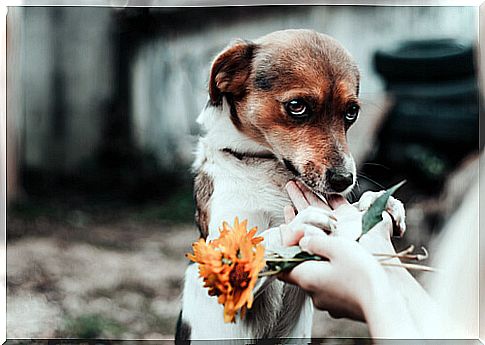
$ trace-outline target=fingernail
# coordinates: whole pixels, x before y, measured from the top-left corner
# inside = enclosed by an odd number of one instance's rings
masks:
[[[303,183],[301,181],[297,180],[295,180],[295,183],[297,187],[301,190],[303,190],[305,188]]]
[[[329,225],[331,232],[335,232],[337,227],[337,223],[333,221],[332,221],[329,223],[330,227]]]
[[[301,248],[305,250],[309,243],[310,239],[309,237],[304,237],[300,240],[299,244]]]

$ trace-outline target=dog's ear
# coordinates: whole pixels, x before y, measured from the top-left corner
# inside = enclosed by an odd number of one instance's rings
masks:
[[[246,86],[246,82],[250,74],[251,63],[254,51],[256,45],[252,42],[239,40],[232,44],[217,56],[212,65],[209,84],[209,93],[211,105],[221,105],[223,93],[231,94],[236,98],[240,97],[245,92]]]

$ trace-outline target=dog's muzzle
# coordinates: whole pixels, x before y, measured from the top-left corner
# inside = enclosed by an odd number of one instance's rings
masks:
[[[339,193],[345,191],[348,187],[352,185],[354,181],[354,177],[352,173],[346,171],[335,169],[328,169],[326,173],[326,180],[327,184],[334,192]]]

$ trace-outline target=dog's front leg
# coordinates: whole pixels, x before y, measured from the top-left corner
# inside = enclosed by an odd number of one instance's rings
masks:
[[[182,321],[185,325],[185,329],[190,328],[190,339],[206,339],[251,338],[259,335],[257,330],[255,335],[251,331],[260,327],[249,328],[238,317],[235,324],[224,323],[223,314],[223,306],[217,303],[217,297],[209,296],[201,278],[198,277],[198,266],[192,263],[186,271],[183,299]],[[219,236],[218,229],[224,220],[231,224],[236,216],[242,221],[248,219],[248,229],[256,226],[260,229],[266,229],[258,234],[264,237],[264,245],[268,248],[276,248],[291,244],[297,244],[299,237],[312,232],[331,231],[335,230],[335,222],[328,211],[314,207],[309,207],[302,211],[288,225],[282,225],[283,229],[279,227],[268,229],[267,228],[271,221],[270,216],[263,212],[243,210],[219,212],[223,208],[215,209],[211,216],[210,229],[207,241],[213,240]],[[281,322],[287,322],[288,329],[274,332],[299,337],[309,337],[311,333],[312,305],[309,299],[302,299],[294,307],[284,306],[277,303],[274,311],[263,310],[259,311],[254,310],[255,313],[268,313],[268,319],[264,321],[270,324],[275,322],[281,318]],[[282,299],[284,294],[283,289],[284,284],[278,283],[278,287],[271,296],[261,296],[261,298]],[[254,291],[255,295],[259,295],[259,288],[266,286],[264,277],[259,282]],[[280,308],[286,308],[288,315],[281,315]],[[274,331],[268,331],[270,335]],[[294,300],[297,295],[293,295]],[[273,327],[278,327],[275,323]]]
[[[225,323],[223,313],[224,310],[222,305],[218,304],[216,296],[209,296],[207,290],[204,286],[203,280],[199,277],[197,264],[190,264],[187,269],[185,275],[185,281],[183,293],[183,303],[181,316],[181,320],[186,331],[182,340],[199,340],[232,339],[250,338],[251,336],[238,318],[235,323]]]
[[[241,320],[238,316],[235,323],[225,323],[224,320],[223,306],[217,302],[217,297],[208,295],[208,291],[199,275],[197,264],[190,264],[186,271],[183,294],[183,301],[181,317],[181,322],[185,331],[184,338],[194,340],[234,339],[251,338],[254,336]],[[209,226],[209,233],[206,240],[210,241],[219,237],[219,229],[224,221],[232,225],[236,216],[242,221],[248,219],[248,229],[256,226],[260,229],[264,229],[268,227],[270,220],[269,216],[264,213],[238,210],[229,210],[221,206],[216,207],[212,206],[211,220]]]

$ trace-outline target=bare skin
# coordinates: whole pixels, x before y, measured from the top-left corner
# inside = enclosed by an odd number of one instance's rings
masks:
[[[418,284],[405,269],[385,270],[370,253],[395,253],[390,237],[392,232],[392,218],[384,211],[382,221],[356,242],[354,237],[355,227],[361,227],[361,212],[340,195],[333,196],[325,202],[299,183],[291,182],[286,187],[298,214],[310,207],[319,209],[337,219],[337,226],[333,232],[328,229],[318,230],[308,228],[294,231],[282,229],[283,244],[288,245],[299,244],[302,249],[325,257],[328,261],[309,261],[298,266],[288,273],[281,276],[282,280],[299,285],[311,295],[314,304],[317,308],[328,311],[333,317],[346,317],[367,322],[372,336],[376,338],[421,338],[421,333],[415,323],[416,318],[407,302],[406,289]],[[295,209],[290,206],[284,209],[286,223],[291,223],[295,218]],[[404,286],[401,290],[394,286]]]

